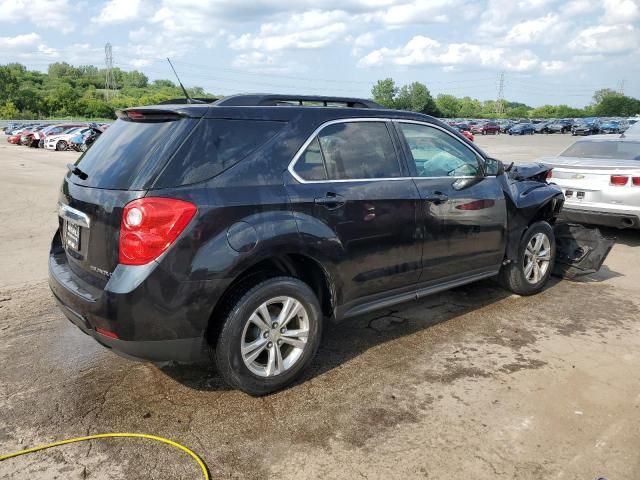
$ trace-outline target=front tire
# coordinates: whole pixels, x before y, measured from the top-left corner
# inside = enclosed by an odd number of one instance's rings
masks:
[[[551,274],[555,262],[556,246],[554,233],[552,228],[547,222],[541,221],[531,225],[525,232],[519,246],[517,259],[508,264],[503,266],[499,274],[500,280],[504,287],[519,295],[527,296],[539,293],[544,287]]]
[[[67,149],[67,145],[68,146],[66,141],[57,141],[55,149],[58,151],[63,151]]]
[[[319,301],[307,284],[293,277],[276,277],[264,281],[230,299],[223,325],[215,345],[215,359],[218,370],[227,383],[253,396],[264,395],[288,386],[310,364],[320,343],[323,317]]]

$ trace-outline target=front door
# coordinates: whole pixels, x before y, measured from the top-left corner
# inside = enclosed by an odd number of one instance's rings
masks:
[[[481,158],[478,153],[452,134],[439,126],[401,121],[395,123],[413,170],[414,179],[422,200],[420,211],[422,215],[421,226],[424,230],[423,267],[420,282],[436,282],[455,279],[498,270],[504,258],[507,216],[505,200],[501,185],[495,176],[484,175]]]
[[[304,243],[333,268],[336,293],[341,306],[385,296],[393,290],[413,288],[420,275],[422,246],[417,227],[417,210],[421,202],[416,186],[401,165],[397,144],[391,139],[392,124],[383,120],[343,120],[328,124],[306,146],[291,168],[287,187],[289,198]]]

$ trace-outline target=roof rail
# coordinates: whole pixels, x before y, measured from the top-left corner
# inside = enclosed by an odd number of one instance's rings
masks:
[[[278,106],[282,105],[299,106],[303,106],[309,103],[318,103],[324,106],[343,106],[353,108],[369,108],[380,109],[385,108],[380,105],[370,100],[355,98],[342,97],[320,96],[296,95],[270,94],[240,94],[226,97],[216,102],[215,106]]]
[[[182,97],[180,98],[170,99],[158,103],[157,105],[161,105],[184,104],[189,104],[188,99]],[[194,104],[201,103],[212,103],[220,99],[217,98],[192,98],[192,100],[195,100]]]

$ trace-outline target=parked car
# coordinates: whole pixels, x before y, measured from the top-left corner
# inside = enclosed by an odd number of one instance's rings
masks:
[[[61,151],[67,150],[69,146],[69,142],[72,137],[77,134],[81,134],[88,130],[88,127],[84,126],[79,127],[73,127],[69,128],[58,134],[53,135],[49,133],[46,137],[44,141],[44,148],[52,150],[56,150]]]
[[[491,134],[500,134],[500,128],[498,124],[494,122],[484,122],[486,123],[481,123],[474,125],[471,129],[471,133],[476,134],[480,134],[484,135]]]
[[[51,125],[37,133],[38,141],[38,148],[45,148],[45,140],[50,137],[61,134],[73,128],[82,127],[86,127],[86,124],[82,123],[63,123],[61,124]]]
[[[599,133],[600,129],[600,123],[598,119],[592,118],[586,118],[578,121],[574,124],[571,130],[572,135],[576,136],[579,135],[591,135]]]
[[[557,120],[551,123],[547,127],[547,133],[560,133],[562,134],[570,132],[573,124],[572,120],[565,119],[561,120]]]
[[[470,141],[474,142],[474,135],[468,130],[463,130],[459,128],[455,127],[454,128],[456,129],[466,138]]]
[[[548,130],[549,125],[553,122],[549,121],[546,121],[548,122],[540,122],[534,125],[535,133],[539,133],[541,134],[546,133],[544,134],[549,133],[549,128]]]
[[[529,134],[533,135],[535,132],[535,127],[530,123],[520,123],[516,124],[508,130],[508,135],[522,135]]]
[[[94,125],[82,130],[74,135],[69,139],[69,148],[77,151],[84,152],[92,145],[103,132],[100,127],[94,124]]]
[[[39,132],[46,128],[46,125],[40,125],[35,127],[25,130],[21,133],[20,144],[26,146],[37,146],[37,142],[36,137]]]
[[[59,228],[52,241],[49,257],[49,282],[54,295],[68,319],[103,346],[127,356],[157,361],[203,359],[212,351],[219,372],[229,384],[253,395],[263,395],[290,384],[312,360],[320,342],[324,319],[338,321],[498,274],[508,289],[525,296],[542,290],[555,264],[554,223],[564,203],[561,188],[545,183],[546,168],[506,168],[444,123],[423,114],[385,109],[368,100],[325,97],[292,97],[281,95],[238,95],[207,104],[166,105],[118,110],[118,119],[67,172],[59,196]],[[305,102],[349,107],[304,107]]]
[[[30,126],[24,126],[20,128],[13,130],[9,136],[7,138],[7,142],[11,144],[16,144],[16,145],[20,143],[21,136],[23,131],[27,131],[32,126],[28,125]]]
[[[553,169],[549,180],[562,188],[567,200],[562,215],[570,221],[591,224],[604,225],[621,228],[640,228],[640,137],[626,136],[616,137],[600,135],[577,141],[557,157],[547,157],[539,160]]]
[[[515,125],[515,123],[509,120],[505,120],[498,122],[500,127],[501,133],[508,133],[508,131],[511,127]]]
[[[601,134],[609,134],[620,133],[624,131],[628,128],[628,125],[619,120],[609,120],[602,123],[599,130]]]

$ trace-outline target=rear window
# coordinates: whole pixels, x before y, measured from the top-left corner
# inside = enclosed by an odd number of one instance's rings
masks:
[[[241,161],[278,133],[286,123],[277,121],[213,119],[203,119],[197,126],[189,137],[174,155],[154,186],[158,188],[191,184],[206,180],[215,176]]]
[[[561,155],[567,157],[592,158],[630,160],[640,160],[640,141],[579,141],[574,144],[565,150]]]
[[[90,187],[109,189],[122,189],[139,190],[146,189],[156,176],[180,143],[193,128],[198,121],[197,119],[184,118],[179,120],[156,122],[133,122],[119,119],[80,157],[76,164],[88,176],[84,181],[75,175],[69,176],[70,180],[77,184]]]

